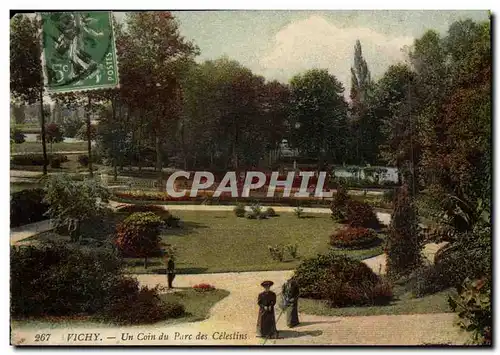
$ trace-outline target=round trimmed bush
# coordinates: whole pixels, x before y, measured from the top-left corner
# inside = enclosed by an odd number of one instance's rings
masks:
[[[99,314],[100,319],[122,325],[129,324],[149,324],[170,318],[176,318],[181,316],[185,313],[184,306],[178,303],[170,302],[164,302],[159,298],[158,287],[150,288],[144,286],[140,288],[137,279],[125,277],[110,290],[110,301]]]
[[[125,219],[122,223],[118,225],[114,243],[117,248],[124,256],[133,257],[140,257],[144,258],[144,267],[147,268],[147,258],[161,253],[160,244],[161,239],[159,236],[160,228],[163,224],[162,219],[153,212],[138,212],[132,214]]]
[[[132,214],[130,213],[145,212],[152,212],[158,216],[162,219],[166,226],[174,228],[179,227],[179,223],[180,219],[174,216],[167,210],[160,206],[154,205],[125,205],[117,207],[117,212],[122,213],[127,213]]]
[[[361,227],[348,227],[339,230],[330,236],[330,245],[337,248],[354,249],[358,249],[369,248],[381,240],[377,236],[376,232],[372,229],[365,228]]]
[[[346,215],[347,223],[352,227],[360,227],[371,228],[376,230],[381,228],[382,226],[371,206],[367,203],[349,199],[347,202],[346,209]]]
[[[301,290],[301,297],[324,300],[332,307],[339,307],[369,305],[379,305],[389,303],[392,298],[392,287],[378,276],[365,264],[342,255],[329,254],[327,255],[319,255],[314,258],[308,259],[302,262],[297,269],[294,276]]]
[[[268,207],[266,210],[266,215],[270,217],[274,217],[278,215],[276,214],[275,210],[272,207]]]

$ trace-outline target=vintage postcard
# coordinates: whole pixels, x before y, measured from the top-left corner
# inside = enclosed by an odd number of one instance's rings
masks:
[[[491,15],[488,10],[458,11],[91,11],[11,12],[10,27],[10,337],[12,346],[335,346],[339,345],[488,346],[492,344],[491,206],[492,202],[492,88]]]

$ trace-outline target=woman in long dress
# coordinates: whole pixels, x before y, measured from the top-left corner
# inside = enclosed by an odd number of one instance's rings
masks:
[[[276,294],[269,290],[273,283],[272,281],[264,281],[261,285],[266,290],[258,295],[258,300],[259,310],[257,324],[257,336],[260,337],[273,338],[273,337],[277,338],[278,334],[276,323],[274,308],[276,301]]]
[[[292,278],[286,282],[283,286],[282,294],[284,301],[284,309],[286,313],[287,319],[287,323],[288,327],[292,328],[299,324],[298,312],[298,308],[299,288],[297,282]]]

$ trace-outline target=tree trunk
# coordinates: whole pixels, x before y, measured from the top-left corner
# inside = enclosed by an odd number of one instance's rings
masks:
[[[147,269],[147,257],[145,257],[144,260],[144,268]]]
[[[118,169],[116,162],[116,159],[114,159],[114,179],[115,183],[117,181]]]
[[[89,174],[91,178],[93,177],[92,158],[91,136],[91,99],[89,94],[88,99],[88,103],[86,115],[87,131],[87,137],[88,157],[89,165],[88,163],[89,170]]]
[[[40,89],[39,99],[40,101],[41,129],[42,148],[43,154],[44,163],[43,166],[43,175],[47,175],[47,171],[48,161],[46,147],[46,137],[45,124],[45,120],[43,108],[43,85]]]
[[[156,160],[156,165],[155,169],[161,173],[162,167],[162,163],[161,158],[162,160],[161,154],[161,150],[160,137],[155,132],[155,142]]]

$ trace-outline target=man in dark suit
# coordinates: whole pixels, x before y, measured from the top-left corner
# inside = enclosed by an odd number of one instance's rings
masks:
[[[170,289],[173,287],[172,284],[175,277],[176,276],[175,271],[175,264],[172,256],[168,260],[167,266],[167,270],[168,288]]]

